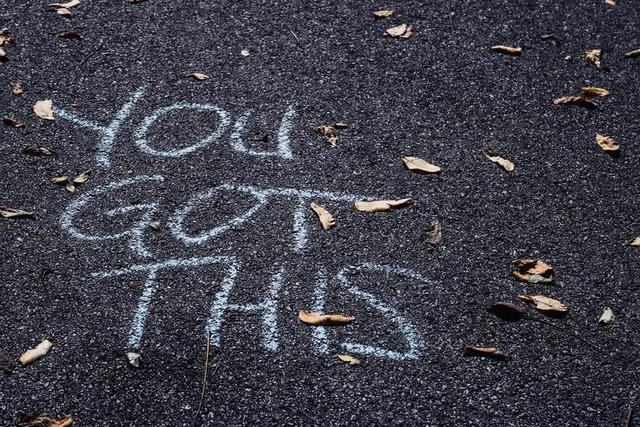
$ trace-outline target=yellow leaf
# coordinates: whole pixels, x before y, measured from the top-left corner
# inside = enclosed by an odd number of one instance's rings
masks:
[[[526,302],[530,302],[535,304],[535,308],[541,311],[550,312],[563,313],[567,311],[568,307],[564,304],[558,300],[553,299],[545,296],[539,295],[522,294],[518,297]]]
[[[520,47],[500,45],[496,45],[491,47],[491,50],[498,52],[507,54],[512,55],[520,55],[522,52],[522,48]]]
[[[362,363],[361,360],[346,354],[337,354],[336,357],[342,361],[351,365],[359,365]]]
[[[324,314],[316,312],[309,311],[301,309],[298,314],[299,319],[304,323],[311,325],[317,326],[324,325],[337,325],[344,324],[352,322],[356,318],[340,314]]]
[[[406,199],[394,200],[388,200],[374,201],[366,202],[368,201],[355,202],[355,208],[360,211],[367,212],[377,212],[388,211],[395,208],[403,207],[411,203],[414,200],[410,198],[404,198]]]
[[[389,28],[384,32],[384,35],[396,38],[408,38],[412,36],[412,27],[406,24],[402,24],[397,26]]]
[[[484,151],[485,157],[491,161],[501,166],[504,170],[508,172],[512,172],[515,168],[514,164],[510,161],[496,153],[490,149]]]
[[[602,88],[590,86],[586,87],[582,87],[581,90],[585,95],[592,96],[596,96],[603,97],[609,95],[609,91],[603,88]]]
[[[80,2],[79,0],[70,0],[69,2],[63,3],[52,3],[48,5],[49,7],[65,9],[69,9],[73,7],[77,6],[81,3]]]
[[[598,145],[605,151],[610,152],[614,152],[619,151],[619,144],[617,144],[613,138],[600,134],[596,134],[595,138]]]
[[[44,340],[33,349],[28,350],[22,354],[19,360],[22,365],[26,365],[32,363],[46,355],[52,347],[53,343],[48,340]]]
[[[372,13],[377,17],[382,18],[384,18],[389,17],[394,15],[395,14],[395,10],[379,10]]]
[[[405,166],[410,170],[427,173],[436,173],[441,171],[441,168],[435,165],[431,164],[424,160],[418,157],[404,156],[402,160]]]
[[[317,215],[324,229],[328,230],[334,226],[335,226],[335,221],[333,216],[322,206],[314,202],[313,201],[310,205],[313,210]]]
[[[46,100],[38,101],[34,104],[33,109],[34,113],[39,117],[46,120],[55,120],[53,113],[53,105],[52,100]]]
[[[209,76],[205,74],[198,72],[193,72],[189,74],[188,73],[188,77],[191,77],[195,79],[196,80],[201,81],[209,79]]]

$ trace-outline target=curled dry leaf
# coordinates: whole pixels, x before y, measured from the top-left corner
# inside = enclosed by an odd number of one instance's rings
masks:
[[[352,356],[344,354],[337,354],[336,357],[342,361],[349,364],[350,365],[359,365],[363,362],[361,360]]]
[[[11,208],[4,206],[0,206],[0,217],[7,218],[11,218],[32,217],[34,213],[26,211],[18,209]]]
[[[423,159],[416,157],[406,156],[401,159],[407,169],[414,171],[425,173],[437,173],[441,171],[440,167],[429,163]]]
[[[12,94],[16,96],[19,96],[23,94],[23,89],[22,84],[18,82],[19,83],[15,83],[12,88]]]
[[[25,124],[27,123],[19,121],[16,119],[8,116],[4,116],[2,120],[4,124],[15,128],[23,128],[27,125]]]
[[[601,69],[603,68],[603,64],[601,59],[602,55],[602,50],[600,49],[592,49],[585,51],[585,59],[594,65],[596,68]]]
[[[134,367],[138,368],[140,363],[141,354],[134,352],[127,352],[126,354],[129,364]]]
[[[349,323],[356,319],[355,317],[338,314],[324,314],[316,312],[309,311],[302,309],[300,309],[298,315],[299,318],[303,323],[315,326],[328,325],[339,325]]]
[[[209,76],[205,74],[198,72],[191,72],[193,73],[189,73],[187,76],[199,81],[203,81],[209,79]]]
[[[28,155],[39,156],[56,156],[57,154],[56,152],[52,150],[42,146],[28,146],[23,149],[23,153]]]
[[[640,236],[635,237],[626,241],[625,240],[625,245],[632,246],[640,246]]]
[[[595,138],[597,143],[604,151],[611,152],[615,152],[619,151],[619,144],[617,144],[613,138],[600,134],[596,134]]]
[[[425,243],[431,246],[435,247],[441,242],[442,236],[441,230],[441,226],[440,222],[436,220],[431,224],[431,228],[427,231],[425,233],[423,237]]]
[[[58,37],[68,39],[74,39],[81,40],[82,36],[78,33],[73,30],[68,29],[64,29],[64,30],[56,34]]]
[[[381,10],[373,12],[373,15],[379,18],[386,18],[394,15],[395,14],[395,10]]]
[[[19,360],[22,365],[27,365],[34,362],[39,359],[46,355],[52,347],[53,343],[48,340],[44,340],[33,349],[28,350],[22,354]]]
[[[635,50],[628,51],[623,54],[625,57],[630,58],[640,56],[640,49],[633,49]]]
[[[322,227],[326,230],[328,230],[334,226],[335,226],[335,221],[333,216],[322,206],[314,202],[313,201],[310,205],[312,209],[317,215],[321,223]]]
[[[516,47],[501,45],[495,45],[491,47],[491,50],[501,53],[512,55],[519,55],[523,52],[521,47]]]
[[[332,146],[336,146],[338,142],[338,138],[335,132],[335,129],[333,125],[320,125],[313,127],[313,130],[323,136],[325,140]]]
[[[582,93],[583,93],[588,96],[596,96],[603,97],[608,96],[610,92],[607,90],[603,88],[591,86],[587,86],[589,87],[582,87],[581,89]]]
[[[518,321],[525,317],[526,317],[526,313],[516,305],[512,303],[506,302],[499,302],[490,302],[487,307],[487,311],[492,314],[503,320],[508,321]]]
[[[67,176],[59,176],[51,178],[50,182],[56,185],[66,185],[69,181],[69,177]]]
[[[56,10],[56,14],[65,18],[70,18],[72,15],[70,10],[65,8],[61,8]]]
[[[589,98],[582,96],[566,96],[557,98],[552,101],[554,105],[577,105],[585,107],[590,109],[594,109],[598,106],[594,101]]]
[[[80,2],[79,0],[70,0],[69,2],[63,3],[52,3],[48,5],[50,7],[62,9],[69,9],[73,7],[77,6],[81,3]]]
[[[601,324],[608,325],[614,322],[615,318],[615,317],[614,313],[610,307],[606,307],[600,317],[598,321]]]
[[[486,158],[502,167],[506,172],[512,172],[515,168],[514,164],[510,161],[491,149],[487,149],[483,152]]]
[[[34,113],[39,117],[46,120],[55,120],[53,113],[53,104],[51,99],[44,100],[38,101],[34,104],[33,109]]]
[[[69,427],[73,425],[73,418],[69,416],[59,420],[52,419],[48,417],[40,416],[27,416],[23,414],[19,414],[16,422],[18,427]]]
[[[554,271],[552,265],[538,259],[518,259],[513,261],[514,269],[511,274],[518,280],[533,283],[551,283],[554,279]]]
[[[540,295],[520,294],[519,298],[527,302],[534,303],[536,309],[544,312],[559,313],[563,313],[567,312],[568,308],[567,306],[558,300],[550,298],[545,296]]]
[[[89,170],[84,172],[77,176],[73,179],[73,183],[77,186],[79,186],[87,182],[91,173],[91,170]]]
[[[493,347],[479,347],[475,346],[465,345],[463,351],[464,356],[473,356],[486,357],[498,359],[506,359],[507,357],[499,348]]]
[[[406,206],[414,200],[410,198],[404,198],[406,199],[392,200],[370,201],[361,201],[355,203],[355,208],[360,211],[367,212],[377,212],[388,211],[392,209]]]
[[[397,26],[389,28],[384,32],[384,35],[396,38],[402,38],[407,39],[412,36],[412,27],[406,24],[402,24]]]

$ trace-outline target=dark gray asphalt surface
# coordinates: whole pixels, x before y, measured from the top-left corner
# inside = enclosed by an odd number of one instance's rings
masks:
[[[9,0],[0,11],[0,27],[8,27],[18,39],[1,65],[0,113],[28,120],[25,130],[0,126],[0,204],[34,211],[35,220],[0,220],[0,352],[15,357],[47,337],[56,344],[50,354],[37,363],[0,376],[0,425],[13,425],[16,412],[74,417],[80,426],[163,425],[624,425],[640,377],[638,356],[640,332],[639,251],[622,243],[640,232],[639,59],[623,59],[622,52],[640,47],[639,3],[623,0],[614,8],[595,0],[563,1],[307,2],[150,0],[136,5],[117,0],[83,1],[68,22],[45,7],[46,2]],[[104,210],[132,202],[161,202],[157,217],[164,227],[145,238],[158,259],[212,255],[236,255],[243,263],[231,300],[253,302],[264,298],[272,273],[283,266],[285,281],[277,308],[280,348],[272,353],[260,347],[261,317],[236,314],[224,319],[221,348],[212,348],[209,383],[201,414],[197,414],[205,353],[203,327],[222,275],[216,268],[162,272],[142,341],[143,364],[136,370],[124,358],[127,335],[144,280],[139,274],[98,280],[91,273],[145,262],[120,240],[93,242],[76,240],[60,227],[60,218],[70,201],[106,183],[141,174],[163,174],[165,183],[133,186],[94,202],[81,221],[99,232]],[[363,355],[364,365],[352,368],[335,359],[335,344],[327,355],[314,354],[310,328],[297,322],[297,309],[313,305],[315,270],[325,266],[331,278],[342,265],[364,260],[407,267],[433,280],[430,286],[383,275],[356,276],[354,283],[398,310],[415,325],[425,344],[423,357],[408,362]],[[311,217],[308,248],[298,255],[290,250],[293,199],[281,199],[246,224],[201,246],[184,246],[165,229],[167,218],[195,193],[224,182],[267,187],[307,188],[392,198],[413,197],[417,203],[399,211],[368,215],[356,212],[347,203],[321,202],[336,215],[337,228],[325,233]],[[133,132],[140,121],[157,108],[180,101],[217,104],[235,118],[253,108],[248,133],[266,132],[273,141],[284,110],[293,103],[297,112],[291,132],[292,160],[250,157],[229,149],[229,129],[217,144],[180,159],[146,156],[135,147]],[[108,169],[96,167],[96,133],[61,119],[49,123],[32,116],[31,105],[48,97],[62,109],[76,103],[81,116],[106,124],[134,91],[145,84],[148,90],[118,134]],[[331,333],[333,343],[346,338],[403,350],[404,340],[393,324],[330,281],[326,308],[355,315],[357,324]],[[530,320],[507,324],[484,312],[489,299],[515,301],[523,290],[558,298],[571,306],[567,318],[549,321],[593,343],[592,347],[553,327]],[[211,114],[175,114],[153,126],[150,135],[158,147],[182,147],[211,131]],[[556,286],[524,285],[509,277],[512,258],[542,257],[557,268]],[[204,206],[189,217],[188,230],[201,232],[248,206],[242,198]],[[612,92],[595,110],[550,105],[554,97],[575,94],[584,85],[604,86]],[[91,180],[74,195],[47,182],[53,176],[80,172],[93,169]],[[508,362],[462,357],[463,343],[501,347],[511,358]],[[421,176],[402,169],[402,155],[419,155],[444,168],[440,175]],[[337,148],[328,147],[309,125],[348,121]],[[443,245],[431,251],[420,242],[420,234],[437,218],[443,225]],[[502,152],[517,165],[508,175],[482,157],[487,146]],[[614,137],[623,147],[618,159],[604,154],[593,141],[596,132]],[[406,41],[381,37],[387,27],[405,22],[414,26],[414,36]],[[58,158],[29,158],[21,149],[34,143],[60,151]],[[581,57],[587,48],[603,48],[606,70],[597,70]],[[518,44],[525,52],[518,58],[490,52],[493,44]],[[618,315],[614,326],[600,327],[596,320],[606,305]],[[83,40],[63,40],[52,35],[66,27],[79,31]],[[370,12],[391,6],[398,16],[377,21]],[[211,76],[200,83],[182,77],[195,69]],[[19,80],[26,90],[22,97],[12,97],[9,87]],[[543,317],[528,308],[531,318]]]

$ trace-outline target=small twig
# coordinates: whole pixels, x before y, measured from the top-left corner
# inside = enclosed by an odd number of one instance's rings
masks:
[[[542,319],[535,318],[531,318],[531,320],[539,322],[553,327],[572,336],[577,339],[583,342],[593,348],[597,350],[598,349],[596,345],[577,334],[571,331],[560,326]]]
[[[102,49],[104,43],[101,41],[96,49],[89,53],[75,68],[75,70],[79,69],[84,63],[99,51]]]
[[[299,38],[298,37],[293,31],[294,30],[289,29],[289,30],[298,42],[300,42]]]
[[[208,332],[206,350],[205,366],[203,383],[202,388],[201,395],[196,415],[200,413],[202,406],[206,390],[207,385],[207,381],[208,367],[210,350],[211,334],[210,329]]]

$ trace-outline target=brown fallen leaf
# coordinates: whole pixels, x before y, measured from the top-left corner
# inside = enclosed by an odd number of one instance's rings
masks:
[[[406,24],[402,24],[397,26],[389,28],[384,32],[384,36],[389,36],[395,38],[402,38],[407,39],[412,36],[412,27]]]
[[[58,37],[68,39],[74,39],[81,40],[82,36],[78,33],[73,30],[68,29],[64,29],[64,30],[56,34]]]
[[[512,55],[519,55],[523,52],[521,47],[514,47],[502,45],[494,45],[496,46],[491,46],[491,50],[501,53]]]
[[[12,94],[16,96],[19,96],[23,94],[23,88],[21,83],[18,82],[14,84],[12,88]]]
[[[388,211],[392,209],[406,206],[414,200],[410,198],[404,198],[406,199],[392,200],[368,201],[364,201],[356,202],[354,205],[357,210],[365,212],[379,212]]]
[[[56,10],[56,14],[59,16],[66,18],[70,18],[72,15],[70,10],[65,8],[61,8]]]
[[[524,301],[534,303],[536,309],[546,312],[559,313],[563,313],[567,312],[568,308],[567,306],[558,300],[553,299],[545,296],[539,295],[522,294],[517,296]]]
[[[506,359],[507,357],[499,348],[493,347],[480,347],[467,345],[465,344],[463,351],[464,356],[476,356],[493,358],[498,359]]]
[[[328,230],[334,226],[335,226],[335,220],[333,216],[322,206],[314,202],[313,201],[310,205],[313,210],[317,215],[321,223],[322,227],[326,230]]]
[[[591,49],[585,51],[585,59],[594,65],[596,68],[601,69],[603,68],[603,64],[601,59],[602,55],[602,50],[600,49]]]
[[[506,172],[513,172],[516,166],[510,161],[491,149],[487,149],[483,151],[486,158],[502,167]]]
[[[327,142],[332,146],[336,146],[338,142],[338,138],[335,132],[334,126],[330,125],[321,125],[313,127],[313,130],[323,136],[326,142]]]
[[[39,156],[57,156],[57,152],[42,146],[28,146],[23,149],[23,153],[28,155]]]
[[[640,56],[640,49],[633,49],[635,50],[628,51],[623,54],[625,57],[630,58]]]
[[[69,2],[63,3],[52,3],[48,5],[48,7],[64,9],[69,9],[79,5],[81,1],[77,0],[70,0]]]
[[[373,15],[379,18],[384,18],[392,16],[395,14],[395,10],[381,10],[373,12]]]
[[[48,340],[44,340],[33,349],[28,350],[22,354],[19,360],[22,365],[27,365],[34,362],[43,357],[47,354],[54,344]]]
[[[337,354],[336,357],[342,361],[349,364],[350,365],[359,365],[363,362],[359,359],[345,354]]]
[[[632,246],[640,246],[640,236],[635,237],[626,241],[625,240],[625,245]]]
[[[497,302],[494,301],[489,303],[487,307],[487,311],[494,315],[503,320],[510,321],[518,321],[525,317],[526,317],[526,313],[521,309],[513,303],[497,301]]]
[[[34,104],[33,109],[34,113],[39,117],[46,120],[55,120],[53,113],[53,104],[51,99],[44,100],[38,101]]]
[[[0,217],[7,218],[11,218],[32,217],[34,213],[26,211],[18,209],[11,208],[4,206],[0,206]]]
[[[15,128],[23,128],[27,125],[25,124],[27,123],[19,121],[16,119],[8,116],[4,116],[2,120],[4,124]]]
[[[511,274],[518,280],[533,283],[551,283],[554,279],[554,273],[553,266],[539,259],[517,259],[513,261],[514,269]]]
[[[595,139],[597,143],[604,151],[609,152],[618,152],[620,148],[619,144],[615,142],[615,140],[611,137],[599,134],[596,134]]]
[[[582,96],[565,96],[563,97],[557,98],[552,101],[554,105],[577,105],[585,107],[591,109],[596,109],[598,104],[589,98]]]
[[[300,309],[298,315],[299,318],[303,323],[315,326],[328,325],[339,325],[349,323],[356,319],[355,317],[338,314],[324,314],[316,312],[309,311],[302,309]]]
[[[437,246],[441,242],[442,236],[441,230],[441,226],[440,222],[436,220],[431,225],[430,229],[424,233],[423,238],[425,243],[433,247]]]
[[[60,420],[50,419],[52,418],[41,416],[27,416],[23,414],[19,414],[17,418],[17,427],[68,427],[72,426],[74,421],[72,417],[68,416]]]
[[[423,173],[437,173],[441,171],[440,167],[429,163],[423,159],[416,157],[406,156],[402,157],[402,161],[407,169]]]
[[[72,182],[77,186],[79,186],[87,182],[91,173],[91,169],[80,174],[74,178]]]
[[[189,73],[187,76],[199,81],[203,81],[209,79],[209,76],[205,74],[198,72],[191,72],[193,73]]]
[[[603,97],[608,96],[610,92],[607,90],[603,88],[591,86],[587,86],[589,87],[582,87],[581,90],[585,95],[590,96],[596,96]]]
[[[69,181],[69,177],[67,176],[59,176],[51,178],[50,182],[56,185],[66,185]]]

